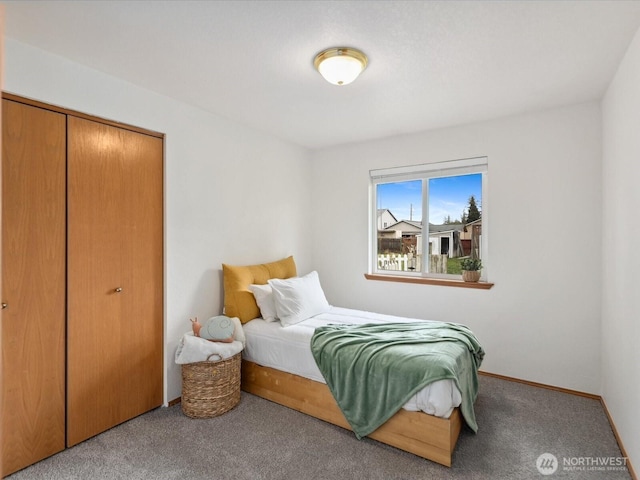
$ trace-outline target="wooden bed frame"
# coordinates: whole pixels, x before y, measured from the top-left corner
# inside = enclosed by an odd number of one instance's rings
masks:
[[[241,383],[242,390],[350,430],[351,428],[334,399],[326,384],[243,360],[242,364]],[[368,437],[449,467],[451,466],[451,459],[462,425],[460,410],[456,407],[448,420],[419,412],[412,412],[401,409],[388,421],[372,433]]]
[[[347,429],[351,429],[326,384],[243,360],[241,376],[241,388],[245,391]],[[455,408],[449,419],[444,419],[420,412],[411,412],[401,409],[394,416],[372,433],[368,437],[449,467],[451,466],[451,459],[462,425],[462,418],[459,408]],[[252,284],[266,284],[270,278],[286,278],[295,277],[297,273],[293,256],[275,262],[257,265],[237,266],[223,264],[225,315],[237,317],[244,323],[260,316],[261,312],[252,293],[248,287]]]

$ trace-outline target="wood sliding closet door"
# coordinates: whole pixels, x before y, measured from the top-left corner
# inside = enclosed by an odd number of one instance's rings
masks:
[[[65,115],[3,99],[2,194],[2,280],[3,284],[2,347],[2,477],[64,449],[65,445],[65,234],[65,170],[66,154]]]
[[[72,446],[94,435],[162,404],[163,369],[163,140],[159,138],[77,117],[68,116],[68,296],[67,445]]]

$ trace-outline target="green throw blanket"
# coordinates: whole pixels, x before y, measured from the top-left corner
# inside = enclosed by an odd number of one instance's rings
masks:
[[[416,393],[427,385],[441,379],[453,379],[462,396],[461,412],[468,426],[476,433],[477,427],[473,405],[477,395],[478,383],[477,371],[483,359],[484,351],[473,333],[463,325],[440,322],[410,322],[400,323],[353,325],[328,325],[316,329],[311,341],[311,349],[317,364],[339,406],[358,438],[368,435],[389,419]]]

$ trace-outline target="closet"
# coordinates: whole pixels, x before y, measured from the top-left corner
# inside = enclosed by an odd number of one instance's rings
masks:
[[[163,404],[163,135],[8,95],[3,95],[2,194],[2,406],[2,477]]]

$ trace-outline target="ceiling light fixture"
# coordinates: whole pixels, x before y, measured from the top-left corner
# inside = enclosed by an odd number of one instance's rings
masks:
[[[348,47],[332,47],[317,54],[314,60],[314,66],[325,79],[330,83],[341,86],[346,85],[354,81],[366,67],[368,63],[367,57],[362,51]]]

